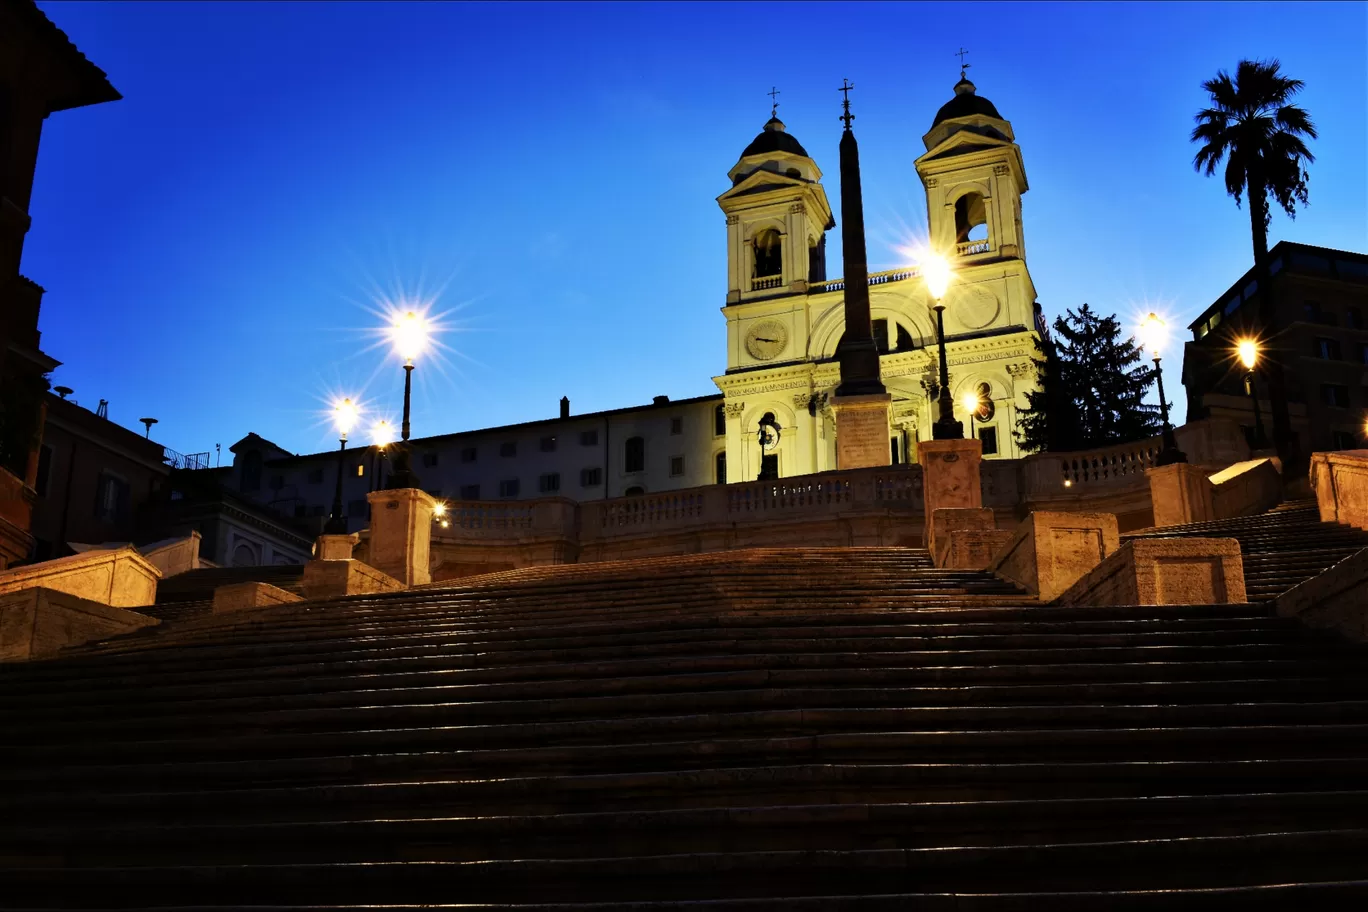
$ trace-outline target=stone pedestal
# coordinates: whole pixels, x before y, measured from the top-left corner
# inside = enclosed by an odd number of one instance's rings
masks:
[[[400,581],[359,560],[312,560],[305,564],[302,585],[305,599],[313,600],[383,592],[401,591],[407,587]]]
[[[1155,527],[1210,521],[1215,519],[1212,486],[1205,471],[1185,462],[1147,469],[1153,507]]]
[[[1181,536],[1172,538],[1134,539],[1122,545],[1059,597],[1056,604],[1085,606],[1239,604],[1247,601],[1239,542],[1234,539]]]
[[[934,556],[936,552],[934,521],[936,511],[942,509],[977,509],[982,507],[982,495],[979,471],[982,455],[982,444],[978,439],[925,440],[918,443],[918,459],[923,471],[923,495],[927,545]]]
[[[1025,519],[988,568],[998,576],[1019,584],[1038,597],[1041,602],[1050,602],[1062,594],[1116,550],[1120,542],[1116,515],[1107,513],[1077,513],[1033,512]]]
[[[157,619],[132,611],[44,587],[35,587],[0,595],[0,662],[21,661],[54,655],[64,648],[115,636],[160,623]]]
[[[946,567],[947,556],[951,533],[958,531],[990,531],[995,529],[995,518],[992,510],[987,508],[952,508],[934,509],[927,527],[927,538],[934,563],[938,567]]]
[[[409,587],[430,582],[430,545],[432,522],[436,500],[421,489],[405,488],[373,492],[368,495],[371,511],[368,563],[376,569]]]
[[[837,468],[841,470],[885,466],[891,465],[891,452],[889,414],[892,397],[887,393],[838,397],[831,401],[836,415]]]
[[[325,534],[317,537],[314,552],[314,558],[318,560],[349,560],[353,558],[355,548],[359,540],[359,533],[350,534]]]
[[[212,613],[217,614],[248,610],[301,601],[300,596],[270,584],[259,582],[245,582],[217,587],[213,592]]]
[[[113,607],[134,608],[154,604],[157,584],[162,573],[132,546],[119,549],[88,551],[53,560],[11,569],[0,574],[0,594],[42,587]]]

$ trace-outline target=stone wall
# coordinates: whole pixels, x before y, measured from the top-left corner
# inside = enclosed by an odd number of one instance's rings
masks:
[[[1112,514],[1054,513],[1037,512],[1027,516],[987,569],[1004,578],[1021,585],[1044,602],[1052,601],[1118,548],[1119,540],[1116,518]]]
[[[1056,604],[1091,606],[1226,604],[1246,602],[1242,561],[1238,541],[1228,538],[1185,537],[1134,539],[1123,544],[1059,596]]]
[[[1310,482],[1318,504],[1321,520],[1325,522],[1337,522],[1368,530],[1368,449],[1313,454],[1310,467]]]
[[[35,587],[0,595],[0,662],[25,660],[50,656],[65,648],[122,634],[159,623],[156,619],[125,609],[109,606],[51,589]]]
[[[130,546],[115,550],[95,550],[13,569],[0,573],[0,594],[39,587],[51,589],[107,605],[130,608],[154,604],[157,582],[161,574],[152,563]]]

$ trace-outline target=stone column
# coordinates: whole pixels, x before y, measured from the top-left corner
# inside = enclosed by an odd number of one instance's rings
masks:
[[[371,517],[368,564],[409,587],[430,582],[430,542],[432,521],[436,500],[421,489],[405,488],[378,491],[368,494],[368,500],[371,506]]]
[[[1150,486],[1154,516],[1154,526],[1158,527],[1215,520],[1212,486],[1205,471],[1188,463],[1175,463],[1147,469],[1146,473]]]
[[[354,549],[360,539],[357,533],[350,534],[326,534],[318,536],[315,547],[314,560],[349,560],[353,558]]]
[[[923,498],[927,545],[932,554],[936,553],[933,521],[936,510],[949,508],[964,509],[982,508],[982,494],[979,470],[982,456],[982,443],[977,439],[943,439],[918,442],[918,460],[923,470]]]

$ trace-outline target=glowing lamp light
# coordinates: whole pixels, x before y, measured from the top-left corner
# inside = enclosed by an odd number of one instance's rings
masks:
[[[922,276],[931,295],[938,301],[944,297],[952,276],[952,271],[949,261],[939,254],[930,253],[921,258],[920,265]]]
[[[411,362],[426,349],[431,332],[431,328],[425,316],[418,312],[410,310],[396,314],[392,320],[389,333],[395,351],[407,362]]]
[[[961,399],[963,407],[967,413],[973,414],[977,413],[981,406],[981,401],[979,397],[976,393],[971,392],[965,394]]]
[[[444,517],[447,511],[447,505],[443,502],[439,502],[434,506],[433,515],[438,518]]]
[[[335,403],[333,417],[334,425],[344,438],[355,425],[360,416],[360,408],[349,398],[345,398]]]
[[[1239,359],[1247,370],[1253,370],[1257,361],[1259,353],[1259,349],[1258,345],[1254,340],[1248,339],[1243,339],[1238,342],[1237,347],[1237,351]]]
[[[1167,326],[1164,320],[1151,311],[1141,323],[1139,329],[1143,345],[1152,352],[1154,356],[1158,356],[1167,338]]]
[[[395,441],[394,427],[386,420],[381,420],[371,427],[372,444],[383,447]]]

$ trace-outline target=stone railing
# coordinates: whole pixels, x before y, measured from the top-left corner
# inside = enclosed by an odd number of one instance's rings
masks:
[[[766,290],[780,287],[782,283],[782,276],[776,275],[774,276],[753,278],[751,284],[752,290]]]
[[[534,516],[534,502],[458,502],[449,505],[443,518],[449,525],[443,528],[443,533],[480,533],[527,529],[532,528]]]
[[[988,238],[956,244],[956,256],[966,256],[991,251],[991,244]]]
[[[903,267],[898,269],[879,271],[868,275],[868,285],[873,286],[919,277],[920,273],[919,267]],[[845,286],[844,278],[820,282],[814,282],[809,285],[809,293],[814,294],[844,290]]]

